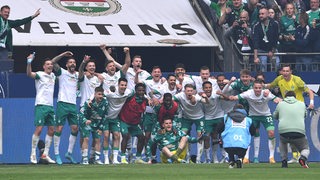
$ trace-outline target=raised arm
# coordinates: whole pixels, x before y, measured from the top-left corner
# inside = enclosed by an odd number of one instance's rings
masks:
[[[86,55],[85,55],[83,60],[79,67],[79,77],[77,78],[82,79],[84,76],[84,68],[87,63],[90,59],[90,56]]]
[[[130,54],[130,50],[129,47],[125,47],[123,48],[125,55],[125,63],[122,67],[121,70],[123,74],[126,74],[127,71],[130,66],[131,60]],[[115,63],[116,65],[116,62]]]
[[[71,51],[68,51],[64,52],[59,55],[55,57],[51,60],[53,64],[55,72],[56,70],[57,72],[60,68],[59,64],[58,63],[59,60],[64,57],[69,57],[73,56],[73,53]]]
[[[35,53],[31,54],[27,57],[27,67],[26,71],[27,75],[28,76],[34,79],[35,79],[36,75],[36,73],[34,72],[32,72],[32,68],[31,64],[35,57]]]
[[[236,79],[237,78],[233,76],[223,89],[222,92],[224,94],[230,91],[230,86]]]
[[[138,69],[135,75],[135,79],[134,80],[135,84],[141,83],[139,80],[139,73],[143,72],[142,71],[140,68],[139,71]]]
[[[117,62],[109,53],[106,48],[106,46],[107,45],[103,44],[99,46],[101,47],[100,48],[104,54],[107,59],[113,61],[115,63],[116,67],[116,68],[121,69],[122,69],[122,65]]]

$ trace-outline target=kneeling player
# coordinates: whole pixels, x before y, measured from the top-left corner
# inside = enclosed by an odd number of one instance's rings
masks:
[[[162,123],[162,128],[164,129],[160,129],[152,141],[150,140],[147,147],[147,154],[150,154],[150,149],[151,151],[150,145],[154,144],[155,142],[158,146],[161,152],[161,161],[164,163],[176,162],[177,163],[185,163],[186,161],[184,160],[186,156],[187,150],[186,145],[187,147],[188,142],[195,143],[201,140],[203,136],[200,136],[200,138],[191,137],[185,134],[183,131],[174,129],[173,128],[172,118],[168,117],[164,117]]]

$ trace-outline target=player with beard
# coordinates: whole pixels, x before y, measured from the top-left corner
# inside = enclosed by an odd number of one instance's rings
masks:
[[[71,133],[69,137],[69,142],[68,151],[65,155],[66,159],[70,160],[74,164],[78,163],[72,157],[73,148],[75,144],[78,132],[78,123],[76,101],[77,95],[76,95],[78,83],[78,73],[76,70],[76,60],[72,57],[73,53],[69,51],[66,51],[52,59],[52,61],[55,73],[59,81],[59,90],[56,117],[54,139],[54,149],[56,161],[57,164],[61,165],[62,163],[59,153],[60,139],[63,127],[68,119],[69,125],[71,129]],[[66,68],[68,69],[61,68],[58,63],[63,57],[67,57]]]
[[[228,114],[227,113],[232,111],[234,106],[235,106],[237,102],[235,101],[231,101],[223,99],[221,99],[220,104],[221,104],[221,108],[224,110],[224,114]],[[219,87],[220,91],[224,91],[224,88],[225,90],[227,83],[228,85],[229,80],[227,79],[226,78],[224,74],[221,74],[217,75],[217,83]],[[226,95],[228,96],[231,95],[235,95],[235,92],[233,91],[229,91],[231,92],[226,92],[225,96]]]
[[[177,91],[179,92],[184,91],[184,88],[186,84],[190,84],[194,86],[195,86],[195,84],[191,77],[188,75],[186,75],[186,70],[184,64],[180,63],[178,63],[177,65],[176,63],[174,74],[175,72],[176,79],[176,83]]]

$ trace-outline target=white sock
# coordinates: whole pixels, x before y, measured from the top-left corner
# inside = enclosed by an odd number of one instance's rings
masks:
[[[60,136],[53,135],[55,136],[53,136],[54,142],[54,151],[55,155],[58,155],[59,153],[60,137]]]
[[[218,161],[217,154],[218,147],[219,145],[218,144],[214,144],[212,147],[212,155],[213,161]]]
[[[269,152],[270,154],[269,153],[269,158],[274,157],[275,147],[275,138],[271,139],[273,140],[268,139]]]
[[[77,136],[75,136],[71,134],[70,133],[69,140],[68,151],[71,155],[72,154],[74,146],[75,145]]]
[[[91,147],[90,154],[90,158],[94,158],[95,150],[95,148],[93,147]]]
[[[88,157],[88,149],[83,149],[82,152],[82,157]]]
[[[36,155],[36,150],[39,140],[39,136],[37,136],[33,134],[32,137],[32,144],[31,155]]]
[[[221,154],[225,159],[228,155],[228,154],[225,150],[224,148],[219,149],[221,150]]]
[[[108,154],[109,156],[109,150],[103,150],[104,157],[105,159],[109,159]]]
[[[45,149],[43,154],[45,155],[49,155],[49,151],[52,141],[53,137],[48,135],[49,134],[46,134],[45,141]]]
[[[127,149],[132,149],[132,143],[133,137],[132,136],[128,139],[127,144]]]
[[[206,160],[211,160],[210,153],[210,148],[206,149],[204,149],[205,154],[206,156]]]
[[[249,159],[250,146],[249,145],[244,158]]]
[[[198,141],[197,146],[197,161],[200,161],[201,159],[202,154],[203,150],[203,142],[199,143]]]
[[[113,150],[113,160],[114,162],[118,160],[118,157],[117,159],[119,150]]]
[[[259,154],[260,144],[260,136],[258,137],[254,137],[254,157],[257,158],[258,158]]]

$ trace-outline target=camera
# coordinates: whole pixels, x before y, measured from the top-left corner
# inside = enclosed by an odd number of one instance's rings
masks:
[[[315,23],[317,24],[320,23],[320,19],[315,19]]]
[[[245,22],[246,24],[246,22],[242,20],[238,20],[237,23],[238,21],[239,26],[242,26]]]

